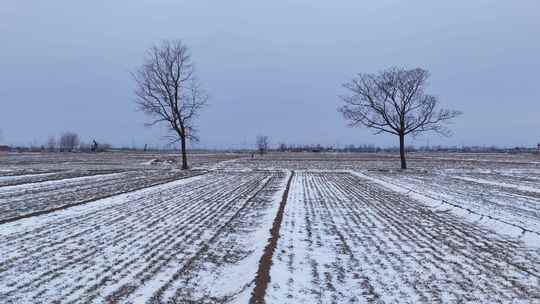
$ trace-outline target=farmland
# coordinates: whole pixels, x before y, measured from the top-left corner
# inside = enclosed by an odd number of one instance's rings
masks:
[[[0,154],[0,300],[4,303],[275,303],[540,303],[540,156],[529,154],[411,154],[409,171],[397,171],[399,160],[394,154],[373,154],[273,153],[262,157],[236,154],[193,154],[193,170],[179,171],[171,155],[143,153]]]

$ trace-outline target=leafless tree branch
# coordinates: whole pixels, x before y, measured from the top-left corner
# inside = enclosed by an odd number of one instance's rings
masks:
[[[180,142],[182,151],[182,169],[188,169],[186,147],[188,141],[198,141],[197,132],[195,121],[203,107],[207,104],[208,96],[195,76],[193,64],[187,46],[180,40],[164,41],[158,46],[148,49],[146,61],[137,71],[132,74],[136,84],[135,92],[137,105],[139,109],[153,118],[147,125],[165,124],[170,132],[171,142]]]
[[[376,134],[385,132],[399,136],[402,168],[406,168],[404,145],[404,137],[409,134],[416,136],[423,132],[433,131],[448,137],[451,133],[446,125],[450,120],[460,115],[462,112],[445,109],[437,109],[438,103],[438,98],[423,92],[430,74],[426,70],[419,68],[408,70],[394,67],[375,74],[358,74],[358,77],[343,85],[352,94],[340,96],[344,103],[338,110],[348,122],[349,126],[355,127],[362,126],[374,129]]]

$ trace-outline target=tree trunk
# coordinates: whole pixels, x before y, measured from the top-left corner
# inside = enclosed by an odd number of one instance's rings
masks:
[[[182,163],[182,170],[187,170],[188,168],[187,156],[186,147],[186,139],[185,137],[181,137],[181,145]]]
[[[399,136],[400,142],[400,151],[401,165],[401,169],[407,169],[405,154],[405,136],[404,134],[400,134]]]

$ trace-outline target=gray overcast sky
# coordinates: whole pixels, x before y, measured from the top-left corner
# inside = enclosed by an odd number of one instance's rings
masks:
[[[438,96],[443,104],[466,113],[453,124],[454,135],[450,140],[430,135],[430,144],[535,145],[540,139],[540,2],[536,0],[504,1],[326,1],[304,0],[274,1],[209,1],[149,0],[141,1],[3,0],[0,9],[0,128],[3,132],[3,142],[14,144],[44,143],[49,136],[69,129],[78,132],[85,141],[93,138],[119,145],[162,143],[163,128],[144,128],[145,115],[136,111],[133,101],[133,82],[129,73],[142,63],[145,50],[162,39],[182,39],[190,46],[199,77],[211,95],[210,105],[203,113],[199,122],[202,147],[236,147],[253,144],[256,134],[268,134],[272,142],[333,144],[366,143],[395,146],[398,140],[389,135],[373,136],[370,131],[348,128],[336,109],[339,104],[338,95],[346,92],[340,86],[358,72],[374,72],[393,65],[427,68],[432,75],[428,92]],[[416,139],[415,144],[426,144],[428,137]]]

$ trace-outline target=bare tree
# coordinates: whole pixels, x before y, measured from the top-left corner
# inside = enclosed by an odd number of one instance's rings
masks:
[[[99,148],[98,142],[94,139],[92,140],[93,142],[92,141],[91,151],[94,152],[98,152],[98,148]]]
[[[56,151],[57,147],[57,143],[56,138],[55,136],[50,136],[47,142],[47,146],[46,144],[47,149],[49,152],[53,152]]]
[[[415,136],[423,132],[434,131],[445,136],[450,136],[450,131],[444,126],[450,120],[460,115],[462,112],[445,109],[438,109],[438,100],[435,96],[429,95],[423,92],[430,74],[426,70],[419,68],[408,70],[394,67],[375,74],[361,74],[343,86],[353,94],[340,97],[346,103],[339,110],[352,127],[363,126],[374,129],[376,134],[385,132],[399,136],[400,148],[401,168],[406,170],[405,145],[405,136],[410,134]]]
[[[72,151],[79,146],[80,142],[79,137],[76,133],[72,132],[67,132],[63,134],[62,134],[59,141],[60,151],[66,152],[70,152]]]
[[[195,76],[193,64],[187,47],[181,40],[164,41],[158,46],[149,48],[145,62],[133,75],[136,82],[136,102],[142,111],[155,119],[146,125],[151,126],[164,122],[171,134],[170,138],[172,143],[180,142],[182,155],[182,169],[188,169],[186,146],[188,141],[198,141],[194,122],[202,108],[206,105],[208,97]]]
[[[259,154],[261,155],[265,154],[268,150],[269,145],[269,141],[268,136],[259,135],[256,139],[256,143]]]

